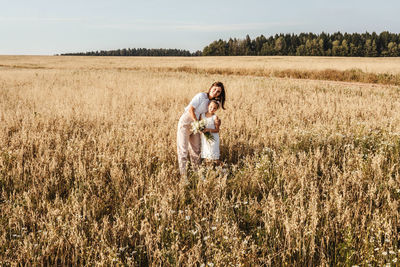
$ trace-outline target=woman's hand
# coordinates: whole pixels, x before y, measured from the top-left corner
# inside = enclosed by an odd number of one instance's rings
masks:
[[[221,124],[221,120],[217,117],[215,120],[215,125],[219,127]]]

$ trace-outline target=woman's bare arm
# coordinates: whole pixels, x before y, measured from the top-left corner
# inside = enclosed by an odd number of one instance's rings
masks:
[[[221,124],[221,121],[217,115],[214,122],[217,129],[218,127],[218,130]]]
[[[191,105],[190,104],[189,111],[188,109],[190,115],[193,120],[193,121],[197,121],[198,120],[195,113],[195,108]]]

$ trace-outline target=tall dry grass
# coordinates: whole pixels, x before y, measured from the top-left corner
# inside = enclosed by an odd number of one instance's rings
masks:
[[[150,67],[133,69],[135,61],[115,59],[114,65],[108,64],[111,59],[82,59],[67,58],[68,62],[39,63],[44,68],[18,68],[26,58],[14,58],[13,67],[0,68],[0,261],[2,265],[169,265],[244,266],[267,265],[379,265],[396,262],[399,255],[400,143],[399,88],[387,86],[349,84],[217,74],[162,71],[156,61],[142,61]],[[195,93],[206,90],[213,80],[222,80],[227,88],[227,111],[218,111],[222,121],[221,134],[221,151],[224,169],[205,168],[190,175],[190,186],[181,188],[176,159],[176,125],[184,107]],[[178,59],[169,59],[177,65],[182,64]]]
[[[69,57],[0,56],[0,69],[40,70],[49,69],[78,70],[140,71],[157,72],[176,72],[191,73],[203,75],[225,75],[254,76],[270,78],[275,77],[282,78],[323,80],[353,82],[370,83],[400,86],[400,58],[346,58],[324,57],[187,57],[179,58],[167,57]]]
[[[28,68],[34,69],[35,68],[41,69],[45,68],[62,69],[92,69],[90,68],[114,69],[118,67],[131,68],[150,68],[154,67],[165,68],[174,68],[185,67],[203,69],[213,68],[230,69],[267,70],[272,70],[283,71],[289,69],[312,71],[319,71],[329,69],[344,71],[354,69],[359,69],[363,72],[370,73],[400,74],[400,57],[380,58],[328,57],[309,57],[287,56],[247,56],[239,57],[235,56],[217,57],[91,57],[77,56],[73,57],[61,56],[0,56],[0,67],[11,67],[9,66]]]

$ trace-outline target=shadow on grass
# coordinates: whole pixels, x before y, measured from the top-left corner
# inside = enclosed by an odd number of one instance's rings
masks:
[[[241,161],[249,156],[253,156],[256,151],[253,146],[249,145],[249,144],[244,142],[238,141],[239,142],[235,142],[229,146],[222,144],[220,148],[221,158],[222,161],[230,165],[231,164],[239,164]]]

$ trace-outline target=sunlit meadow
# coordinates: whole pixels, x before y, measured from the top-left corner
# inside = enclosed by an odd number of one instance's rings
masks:
[[[321,71],[328,69],[343,71],[355,69],[363,73],[400,75],[400,59],[360,59],[282,57],[126,58],[78,57],[22,57],[0,57],[0,265],[84,265],[171,266],[346,265],[373,265],[396,264],[400,255],[400,223],[399,219],[400,181],[400,87],[395,84],[344,82],[273,77],[274,71],[296,70]],[[223,81],[227,91],[226,110],[217,111],[222,121],[220,136],[222,168],[203,167],[189,175],[189,185],[183,187],[178,172],[176,149],[176,131],[178,119],[194,94],[207,90],[213,81]]]

